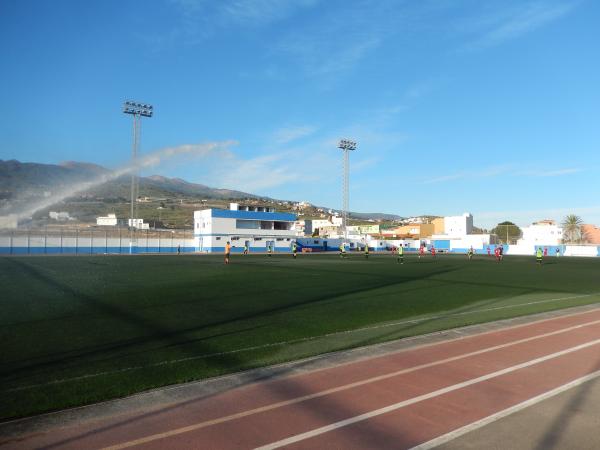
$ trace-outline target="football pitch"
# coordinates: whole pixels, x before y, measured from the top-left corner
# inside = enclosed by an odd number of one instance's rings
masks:
[[[345,260],[333,254],[299,255],[296,261],[289,255],[232,255],[232,264],[225,266],[221,255],[0,257],[0,280],[2,286],[0,324],[0,419],[19,417],[114,398],[165,385],[195,380],[316,355],[460,326],[579,305],[600,302],[600,258],[546,258],[542,267],[537,266],[533,257],[507,257],[500,263],[487,256],[476,256],[471,262],[463,255],[428,256],[419,261],[415,255],[407,255],[401,266],[391,254],[372,254],[367,261],[362,254],[349,254]]]

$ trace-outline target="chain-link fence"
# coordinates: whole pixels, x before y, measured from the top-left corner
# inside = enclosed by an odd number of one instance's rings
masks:
[[[196,248],[193,234],[193,230],[167,230],[114,228],[72,227],[61,227],[58,228],[0,230],[0,254],[106,254],[195,252]]]

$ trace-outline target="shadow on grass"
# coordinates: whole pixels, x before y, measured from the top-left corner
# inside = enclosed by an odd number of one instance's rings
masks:
[[[7,367],[3,377],[5,381],[17,379],[23,380],[28,377],[24,374],[29,374],[33,377],[38,375],[46,369],[58,366],[63,369],[79,364],[79,360],[146,343],[151,340],[161,339],[167,341],[166,345],[157,348],[163,348],[169,346],[179,346],[208,339],[208,337],[199,339],[189,334],[208,328],[229,325],[239,321],[250,320],[295,309],[303,306],[331,300],[333,295],[317,296],[309,299],[271,308],[261,309],[251,314],[239,315],[225,320],[206,323],[200,326],[176,330],[169,329],[156,322],[140,316],[125,308],[121,308],[79,291],[64,283],[59,282],[46,275],[36,268],[19,259],[13,261],[25,272],[36,279],[43,282],[93,306],[102,313],[135,325],[145,334],[137,338],[115,344],[111,344],[89,347],[81,351],[73,350],[37,357],[38,362],[27,364],[17,368]],[[351,294],[358,294],[377,288],[423,279],[427,279],[439,274],[449,272],[455,269],[442,269],[422,276],[416,276],[390,280],[384,285],[378,278],[376,286],[370,285],[360,289],[352,288],[336,293],[335,297]],[[211,347],[200,346],[185,352],[185,355],[210,353],[214,351]],[[235,367],[239,364],[237,358],[230,362],[225,356],[220,356],[223,360],[222,367]],[[39,362],[39,359],[50,358],[55,358],[50,361]],[[18,362],[26,362],[32,359],[23,359]],[[230,333],[235,334],[243,330],[237,330]],[[10,361],[5,364],[14,364],[16,361]],[[120,357],[128,355],[117,355]]]

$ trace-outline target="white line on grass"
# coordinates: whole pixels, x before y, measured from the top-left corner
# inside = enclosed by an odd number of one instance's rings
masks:
[[[401,408],[439,396],[494,378],[553,359],[596,345],[600,343],[600,339],[596,340],[538,358],[460,383],[455,384],[429,393],[399,402],[379,409],[340,421],[266,445],[258,448],[255,450],[272,450],[304,440],[360,422],[375,417],[397,410]]]
[[[600,295],[600,293],[585,294],[542,300],[523,303],[451,313],[425,317],[353,329],[334,332],[316,336],[312,336],[290,340],[252,346],[226,351],[193,356],[183,358],[161,361],[151,364],[135,366],[83,375],[75,377],[65,378],[42,383],[16,387],[0,391],[1,392],[13,392],[25,390],[68,382],[121,373],[129,371],[180,363],[195,360],[228,355],[250,351],[311,341],[329,337],[379,329],[410,324],[415,324],[428,321],[466,315],[534,305],[595,296]]]

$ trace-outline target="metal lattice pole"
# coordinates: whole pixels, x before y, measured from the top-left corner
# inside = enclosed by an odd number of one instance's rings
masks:
[[[347,139],[343,139],[338,143],[338,148],[342,149],[343,155],[342,193],[342,230],[345,242],[347,239],[347,224],[349,208],[349,151],[352,151],[356,149],[356,142]]]
[[[136,224],[134,221],[138,218],[138,212],[137,199],[139,192],[139,183],[137,173],[137,156],[139,148],[141,124],[141,117],[152,117],[153,113],[153,106],[148,104],[144,104],[131,101],[126,101],[123,106],[124,113],[133,115],[133,132],[132,155],[131,193],[131,198],[130,221],[129,227],[130,235],[130,253],[132,253],[135,239],[135,235],[134,231]]]

